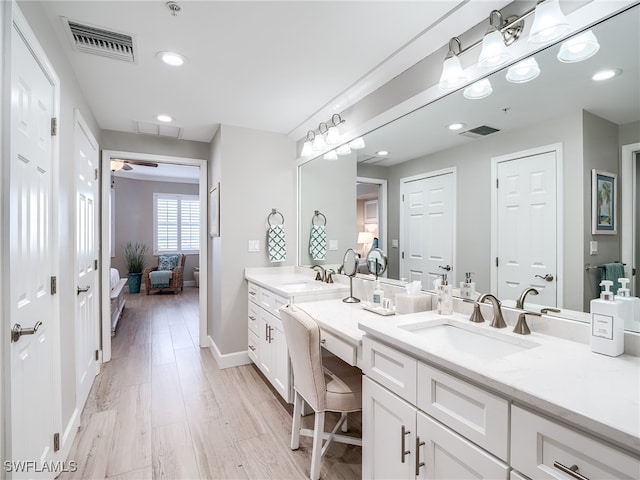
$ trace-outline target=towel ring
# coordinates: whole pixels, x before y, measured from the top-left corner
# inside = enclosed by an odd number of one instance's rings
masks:
[[[284,224],[285,220],[283,214],[276,209],[272,209],[272,210],[268,217],[268,222],[269,226],[274,226],[271,222],[271,217],[275,215],[279,215],[281,218],[281,224]]]
[[[317,225],[315,222],[316,217],[322,217],[322,218],[324,221],[323,226],[326,226],[326,216],[317,210],[315,210],[314,215],[312,218],[312,225]]]

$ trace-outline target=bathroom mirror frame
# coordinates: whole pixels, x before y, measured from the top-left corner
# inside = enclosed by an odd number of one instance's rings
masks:
[[[597,20],[593,25],[588,25],[582,28],[578,31],[572,35],[576,35],[581,32],[587,30],[591,28],[597,29],[601,24],[605,24],[616,18],[621,17],[625,15],[630,15],[637,19],[638,17],[636,13],[640,7],[637,5],[626,5],[621,8],[619,12],[615,12]],[[365,141],[370,134],[376,134],[380,131],[392,125],[401,120],[403,120],[411,115],[416,111],[428,108],[433,108],[433,106],[445,101],[449,98],[456,95],[461,96],[461,90],[454,92],[427,105],[406,115],[404,115],[396,120],[379,128],[372,131],[365,135]],[[551,55],[555,56],[555,54],[558,48],[559,44],[566,40],[564,39],[551,45],[546,46],[539,51],[534,53],[535,56],[542,55]],[[457,269],[457,277],[453,278],[456,280],[461,280],[462,272],[469,270],[475,271],[476,269],[472,266],[463,265],[459,259]],[[484,279],[476,279],[479,285],[477,290],[482,291],[490,291],[489,283],[489,277]],[[375,177],[371,169],[362,171],[358,167],[357,171],[356,176]],[[541,145],[548,144],[556,140],[551,140],[546,142],[542,141],[536,144],[536,146]],[[584,267],[584,264],[590,259],[586,257],[584,262],[581,262],[582,266],[578,267],[581,271]],[[562,271],[558,271],[559,277],[566,277],[570,275],[568,272],[565,276]],[[579,280],[583,278],[582,272],[580,271],[574,272],[579,276],[577,277]],[[576,311],[576,317],[584,316],[583,311]],[[584,295],[585,297],[592,292],[589,292],[585,286]],[[500,71],[488,76],[488,78],[492,78],[493,75],[500,75]],[[391,182],[396,180],[387,178],[388,183],[391,188]],[[385,282],[389,281],[394,282],[401,282],[398,280],[390,280],[384,279]],[[567,311],[563,311],[561,316],[566,316]],[[392,252],[395,248],[391,245],[390,249]],[[637,72],[624,72],[627,73],[633,73],[637,76]],[[390,239],[394,238],[392,235],[390,229]],[[584,191],[585,196],[590,192]],[[617,48],[621,48],[621,46],[618,43]],[[390,245],[394,240],[389,240]],[[566,218],[566,221],[570,221],[570,218]],[[355,238],[355,232],[351,234]],[[632,12],[629,11],[633,9],[637,9]],[[596,237],[595,240],[602,240]],[[595,262],[597,259],[591,259]],[[302,165],[301,170],[305,167]],[[389,196],[393,195],[392,191]],[[483,102],[481,101],[473,101],[476,102]],[[634,35],[638,35],[635,32]],[[626,48],[626,44],[623,48]],[[628,143],[634,143],[633,141]],[[345,201],[343,204],[347,203]],[[389,204],[389,209],[391,206]],[[590,200],[587,202],[590,203]],[[482,287],[479,286],[482,284]],[[352,242],[355,240],[351,240]],[[307,163],[303,164],[306,165]],[[566,177],[566,171],[565,174]]]

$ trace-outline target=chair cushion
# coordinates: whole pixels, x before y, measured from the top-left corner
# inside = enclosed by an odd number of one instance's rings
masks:
[[[164,271],[168,270],[172,271],[178,266],[180,254],[165,254],[159,256],[158,263],[158,270],[164,270]]]
[[[362,409],[362,373],[360,369],[351,366],[336,357],[331,358],[323,357],[323,365],[325,374],[326,392],[326,411],[347,412],[357,411]]]

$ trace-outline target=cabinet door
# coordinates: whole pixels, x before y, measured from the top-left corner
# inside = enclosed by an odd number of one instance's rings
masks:
[[[363,417],[362,426],[363,440],[362,463],[362,479],[409,479],[415,477],[415,429],[416,409],[412,406],[366,376],[363,379]]]
[[[292,399],[290,385],[290,380],[292,377],[290,373],[290,363],[287,345],[280,321],[271,321],[270,345],[272,350],[272,358],[273,362],[272,371],[272,376],[271,380],[274,387],[288,403],[292,403]]]
[[[273,350],[271,346],[270,335],[269,337],[271,326],[269,320],[269,315],[260,309],[259,315],[258,342],[259,342],[258,349],[258,365],[263,374],[270,380],[273,378]]]
[[[502,479],[507,480],[509,476],[509,467],[503,462],[434,419],[419,411],[416,418],[417,427],[417,438],[414,446],[418,448],[417,464],[415,466],[415,471],[417,478],[422,479],[446,480],[463,479]]]

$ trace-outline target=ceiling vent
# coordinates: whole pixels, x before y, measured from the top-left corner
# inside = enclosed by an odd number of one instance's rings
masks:
[[[371,154],[361,153],[359,153],[358,156],[357,163],[371,164],[375,164],[383,161],[388,159],[388,157],[383,157]]]
[[[177,139],[181,138],[182,134],[182,128],[180,127],[168,125],[164,125],[153,123],[148,122],[136,121],[136,125],[137,133],[142,134],[173,138]]]
[[[482,137],[487,136],[500,131],[501,130],[484,125],[463,132],[459,134],[465,136],[472,138],[478,138]]]
[[[81,52],[105,57],[119,60],[131,63],[135,63],[136,60],[134,40],[132,36],[127,34],[108,30],[106,29],[80,23],[61,17],[66,27],[66,30],[74,48]]]

